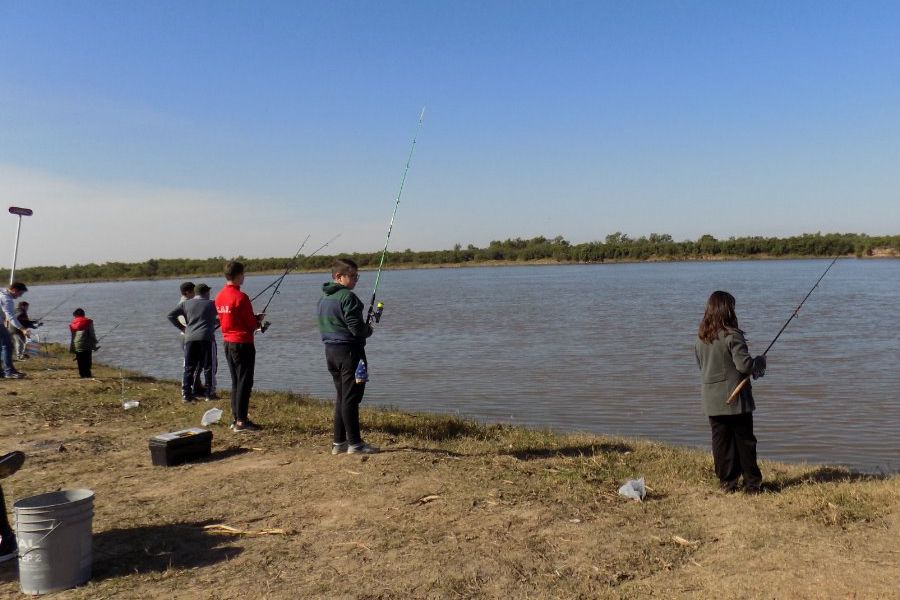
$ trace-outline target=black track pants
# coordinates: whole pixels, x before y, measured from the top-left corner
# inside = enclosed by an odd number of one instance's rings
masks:
[[[248,420],[248,414],[249,402],[253,384],[255,363],[255,346],[251,343],[236,343],[224,342],[224,349],[232,380],[231,406],[234,420],[243,422]]]
[[[743,413],[738,415],[709,416],[709,421],[712,433],[712,448],[716,473],[722,486],[726,488],[735,488],[739,478],[743,474],[745,488],[760,488],[762,477],[758,464],[756,450],[757,440],[753,433],[753,413]]]
[[[359,405],[362,401],[365,389],[365,383],[357,384],[355,380],[355,372],[360,359],[365,359],[364,347],[347,344],[325,344],[325,350],[327,367],[332,376],[336,391],[334,419],[334,443],[347,443],[354,445],[362,443],[359,420]]]

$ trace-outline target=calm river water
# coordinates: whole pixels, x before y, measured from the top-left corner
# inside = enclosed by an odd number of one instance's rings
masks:
[[[371,379],[365,401],[414,410],[457,414],[487,421],[650,438],[684,445],[709,447],[709,429],[699,401],[699,379],[692,348],[704,304],[711,290],[724,289],[736,295],[738,315],[753,354],[761,352],[828,264],[823,260],[570,266],[537,266],[389,271],[384,274],[378,297],[386,303],[385,316],[368,346]],[[869,471],[900,471],[900,369],[900,260],[847,260],[838,262],[770,352],[767,376],[754,384],[758,408],[755,417],[762,458],[841,464]],[[164,318],[178,301],[178,280],[32,286],[28,296],[35,317],[73,293],[73,297],[48,318],[44,333],[52,341],[68,341],[66,324],[72,309],[80,305],[94,318],[99,336],[120,320],[122,325],[103,341],[97,360],[160,377],[178,378],[181,365],[179,334]],[[330,398],[333,392],[313,314],[324,274],[289,275],[269,310],[270,330],[257,338],[257,388],[289,390]],[[271,282],[274,277],[249,277],[244,288],[251,296]],[[367,300],[375,273],[363,273],[357,291]],[[231,385],[224,359],[220,357],[220,388]],[[222,281],[207,281],[217,292]]]

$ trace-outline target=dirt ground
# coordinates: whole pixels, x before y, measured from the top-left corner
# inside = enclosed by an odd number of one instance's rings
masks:
[[[258,434],[233,434],[223,425],[213,425],[213,455],[201,462],[171,468],[151,466],[147,440],[155,434],[198,425],[202,413],[213,405],[228,409],[228,401],[182,405],[176,384],[96,366],[96,380],[80,380],[68,355],[22,362],[28,380],[0,380],[1,452],[20,449],[29,456],[22,470],[2,482],[10,514],[13,500],[58,489],[89,488],[95,492],[93,577],[87,585],[52,596],[63,599],[327,598],[332,599],[463,598],[900,598],[900,477],[869,477],[825,467],[763,463],[767,492],[759,496],[725,495],[716,489],[709,455],[649,442],[481,425],[451,417],[368,410],[363,414],[364,435],[385,452],[367,457],[330,455],[330,405],[284,393],[255,394],[250,415],[266,429]],[[627,478],[645,475],[650,491],[643,504],[617,496],[617,489]],[[15,561],[0,566],[0,597],[21,598]],[[140,401],[140,408],[124,411],[122,397]]]

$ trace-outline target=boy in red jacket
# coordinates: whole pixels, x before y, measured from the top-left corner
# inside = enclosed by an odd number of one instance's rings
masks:
[[[227,283],[214,299],[223,337],[224,349],[232,380],[231,404],[234,421],[232,428],[234,432],[259,431],[260,427],[249,420],[248,415],[249,401],[253,384],[255,361],[254,333],[260,326],[265,314],[254,315],[250,298],[239,289],[245,279],[244,265],[236,261],[229,261],[225,267],[224,273]]]
[[[99,349],[92,319],[86,318],[85,310],[78,308],[73,313],[73,319],[69,326],[71,335],[70,352],[75,354],[79,372],[80,378],[92,378],[92,352]]]

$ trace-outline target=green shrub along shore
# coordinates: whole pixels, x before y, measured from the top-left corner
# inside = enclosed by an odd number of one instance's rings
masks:
[[[554,238],[510,239],[492,242],[485,248],[457,245],[451,250],[421,251],[396,251],[387,253],[386,264],[394,268],[400,267],[540,262],[589,264],[618,261],[673,261],[762,258],[799,258],[828,257],[837,255],[863,257],[900,257],[900,236],[871,236],[853,233],[807,234],[785,238],[763,237],[733,237],[721,241],[707,234],[694,241],[674,241],[669,234],[657,234],[636,238],[617,232],[606,237],[605,241],[572,244],[560,236]],[[87,280],[145,279],[218,274],[226,258],[221,256],[202,259],[152,259],[138,263],[110,262],[99,264],[30,267],[18,270],[16,278],[29,283],[50,283]],[[261,273],[280,270],[292,259],[283,257],[261,258],[234,257],[245,263],[250,273]],[[331,255],[319,255],[312,257],[300,257],[296,263],[297,271],[319,271],[328,269],[335,257]],[[349,254],[362,268],[378,266],[380,252]],[[9,270],[0,270],[0,278],[9,278]]]

